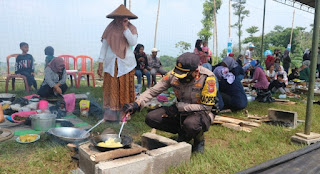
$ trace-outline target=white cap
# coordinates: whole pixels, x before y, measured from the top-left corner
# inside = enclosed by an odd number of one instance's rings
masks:
[[[156,52],[161,51],[156,48],[152,48],[151,52]]]

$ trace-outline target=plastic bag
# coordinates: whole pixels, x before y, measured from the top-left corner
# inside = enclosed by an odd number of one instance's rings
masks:
[[[257,96],[255,100],[259,102],[270,103],[276,101],[272,98],[272,94],[271,91],[265,90],[257,90]]]
[[[90,101],[86,100],[81,100],[79,104],[80,106],[80,115],[83,116],[88,117],[88,114],[90,106]]]
[[[75,108],[75,102],[76,98],[75,100],[75,94],[73,93],[69,93],[71,94],[67,94],[63,95],[66,106],[66,111],[69,112],[73,112]]]

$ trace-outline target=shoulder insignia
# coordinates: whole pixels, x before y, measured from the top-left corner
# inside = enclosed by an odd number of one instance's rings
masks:
[[[207,105],[215,105],[215,98],[217,94],[216,82],[215,77],[211,77],[213,76],[206,78],[205,84],[202,90],[201,95],[201,103]]]
[[[166,80],[164,81],[168,80],[169,76],[169,73],[167,73],[163,78],[162,80]]]

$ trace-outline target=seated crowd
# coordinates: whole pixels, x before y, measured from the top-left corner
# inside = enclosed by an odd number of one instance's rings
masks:
[[[216,78],[218,91],[217,95],[219,100],[219,109],[241,110],[247,106],[247,98],[241,81],[245,78],[251,78],[250,83],[254,83],[253,88],[259,90],[268,90],[274,93],[279,92],[284,94],[289,92],[284,89],[290,80],[299,79],[309,82],[310,67],[310,61],[305,54],[304,59],[301,67],[292,69],[289,76],[288,71],[291,61],[288,50],[284,50],[284,55],[281,55],[281,51],[276,48],[274,55],[270,54],[266,55],[265,64],[266,70],[261,66],[260,61],[252,59],[252,52],[254,47],[251,43],[245,55],[240,55],[236,57],[232,52],[227,57],[223,58],[222,62],[212,66],[212,51],[207,47],[208,42],[198,39],[195,44],[194,53],[199,59],[199,66],[205,67],[214,73]],[[44,51],[46,56],[45,61],[45,76],[39,90],[36,82],[34,78],[34,60],[32,55],[28,54],[29,47],[27,43],[23,42],[19,44],[22,52],[16,59],[16,69],[15,73],[26,76],[29,86],[33,86],[41,97],[48,97],[59,96],[65,93],[67,89],[65,64],[63,59],[58,57],[54,57],[54,49],[50,46],[46,47]],[[137,77],[137,84],[141,86],[142,76],[146,76],[148,89],[153,84],[157,84],[156,74],[164,75],[168,72],[162,66],[160,59],[157,55],[159,51],[157,48],[153,48],[148,56],[144,51],[144,45],[138,43],[133,51],[136,61],[135,74]],[[306,51],[306,54],[310,52]]]

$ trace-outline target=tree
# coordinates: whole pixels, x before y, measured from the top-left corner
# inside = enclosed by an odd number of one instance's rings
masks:
[[[237,28],[238,30],[237,34],[239,39],[239,51],[241,54],[241,42],[242,30],[242,25],[244,18],[249,16],[249,10],[245,10],[245,8],[246,0],[237,0],[239,1],[233,4],[232,5],[232,6],[234,9],[235,10],[234,15],[238,16],[238,22],[231,26]]]
[[[246,29],[247,33],[251,34],[250,35],[250,37],[253,37],[253,34],[257,33],[259,30],[260,29],[256,26],[252,26]]]
[[[203,4],[203,11],[202,13],[204,17],[203,18],[201,21],[202,25],[203,23],[203,27],[198,34],[199,38],[203,40],[209,40],[213,34],[212,31],[214,24],[213,26],[214,10],[214,1],[212,0],[205,0],[205,1]],[[216,0],[216,12],[220,9],[221,5],[221,0]]]
[[[180,49],[180,53],[183,54],[183,53],[191,48],[191,44],[183,41],[179,41],[179,42],[175,44],[175,47]]]
[[[162,65],[164,69],[168,71],[172,70],[175,66],[176,62],[176,58],[170,56],[164,55],[162,56],[160,56],[160,60]]]
[[[248,37],[243,40],[243,43],[253,43],[256,47],[255,51],[259,55],[266,50],[270,50],[279,49],[283,52],[289,43],[290,41],[291,32],[291,28],[285,28],[281,26],[275,26],[274,29],[265,35],[265,42],[264,47],[261,51],[260,44],[261,46],[261,35],[256,37],[252,36]],[[311,48],[312,42],[312,31],[306,31],[306,28],[300,27],[296,27],[293,31],[293,39],[291,45],[291,54],[290,56],[292,61],[292,65],[296,67],[298,67],[301,65],[303,53],[306,48]]]
[[[276,25],[274,28],[274,30],[278,32],[282,32],[284,29],[284,27],[282,26]]]

